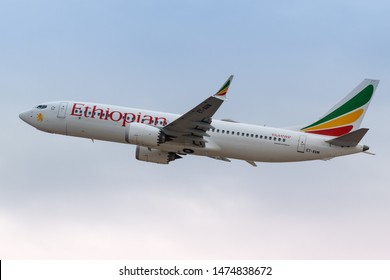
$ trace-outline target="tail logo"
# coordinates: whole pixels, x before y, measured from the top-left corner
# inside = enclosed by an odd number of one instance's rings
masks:
[[[229,77],[229,78],[216,94],[213,96],[218,96],[222,97],[226,96],[228,90],[230,85],[233,78],[233,75]]]
[[[374,92],[374,86],[370,84],[353,97],[329,113],[319,120],[301,129],[304,132],[324,135],[331,136],[341,136],[350,132],[354,129],[354,123],[358,121],[364,114],[367,108],[366,104],[370,101],[372,96]]]

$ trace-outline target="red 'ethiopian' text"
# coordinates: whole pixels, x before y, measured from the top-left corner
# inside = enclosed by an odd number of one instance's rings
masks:
[[[110,120],[114,122],[120,122],[123,127],[133,122],[149,124],[150,125],[155,124],[153,125],[161,124],[165,126],[167,123],[167,118],[163,117],[149,115],[138,112],[137,114],[130,112],[111,111],[110,108],[104,108],[106,109],[99,108],[95,105],[91,106],[79,103],[74,103],[72,108],[71,115],[74,116],[96,119],[97,118],[101,120]]]

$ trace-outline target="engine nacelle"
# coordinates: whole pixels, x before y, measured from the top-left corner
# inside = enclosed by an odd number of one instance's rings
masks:
[[[128,143],[136,145],[151,147],[156,147],[160,144],[165,143],[165,134],[159,128],[152,126],[140,123],[132,123],[126,127],[126,132],[125,139]]]
[[[136,152],[136,159],[142,161],[151,162],[161,164],[167,164],[172,161],[176,159],[180,159],[182,157],[172,152],[167,152],[156,149],[152,149],[144,147],[138,146],[137,145]]]

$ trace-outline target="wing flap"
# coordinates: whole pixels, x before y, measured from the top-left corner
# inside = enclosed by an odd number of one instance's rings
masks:
[[[209,157],[214,159],[223,161],[227,162],[231,162],[232,161],[228,158],[219,156],[209,156]]]
[[[226,97],[227,92],[233,78],[233,74],[223,85],[219,91],[202,102],[189,111],[166,126],[162,129],[165,134],[173,137],[171,141],[178,143],[188,143],[189,138],[190,140],[195,141],[194,145],[199,146],[198,143],[203,144],[208,142],[202,138],[204,137],[208,137],[207,130],[214,128],[211,124],[213,116],[222,104]]]

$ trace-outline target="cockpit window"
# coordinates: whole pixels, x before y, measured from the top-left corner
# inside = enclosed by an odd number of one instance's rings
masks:
[[[47,105],[39,105],[35,108],[39,109],[43,109],[47,108]]]

